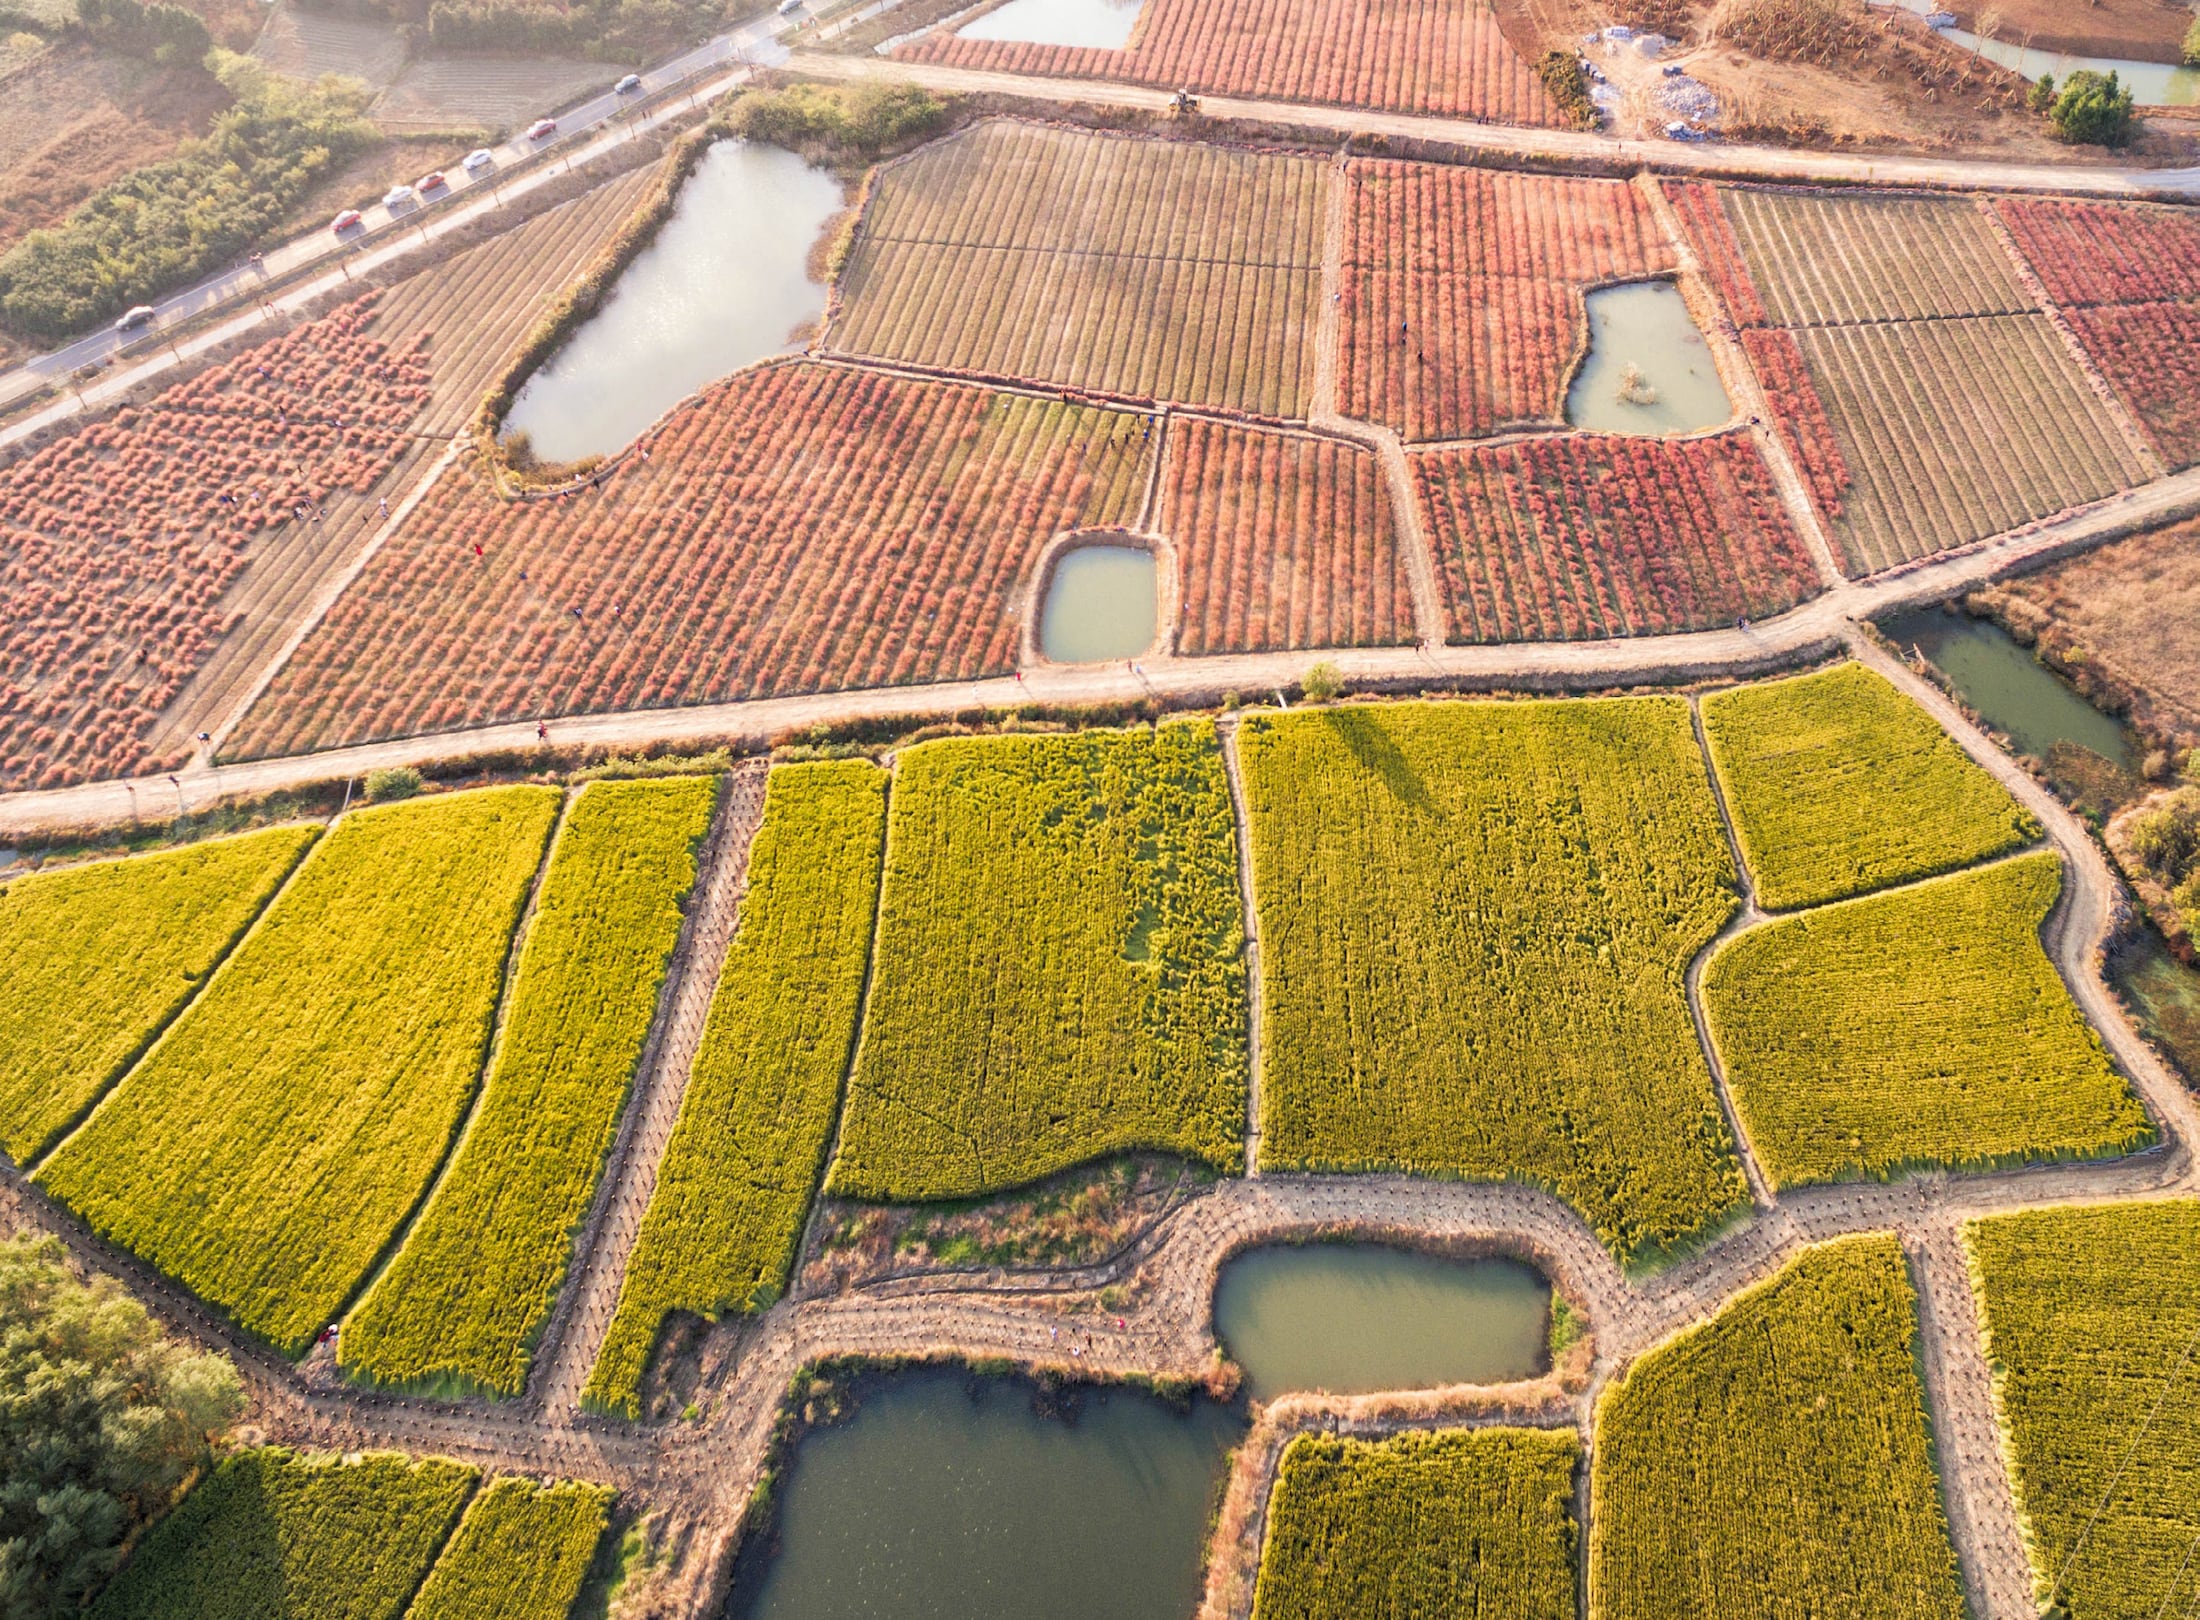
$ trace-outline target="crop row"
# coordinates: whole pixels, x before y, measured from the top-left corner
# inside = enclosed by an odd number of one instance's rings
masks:
[[[392,1264],[346,1322],[339,1350],[347,1373],[384,1383],[456,1385],[513,1397],[524,1388],[534,1342],[565,1276],[574,1235],[586,1214],[646,1040],[696,872],[696,853],[716,803],[716,784],[708,778],[590,784],[574,800],[559,831],[529,924],[493,1068],[459,1152]]]
[[[1688,631],[1781,612],[1819,590],[1816,568],[1746,430],[1688,440],[1580,434],[1538,436],[1492,446],[1423,451],[1410,458],[1454,643],[1584,639]]]
[[[2200,300],[2095,306],[2067,312],[2065,317],[2093,364],[2112,385],[2164,462],[2174,471],[2200,461]]]
[[[1697,258],[1698,266],[1734,321],[1743,328],[1764,325],[1768,318],[1722,200],[1723,189],[1705,181],[1669,179],[1659,182]]]
[[[1670,271],[1675,260],[1643,195],[1626,182],[1502,173],[1462,167],[1361,161],[1345,170],[1350,193],[1342,288],[1339,370],[1343,414],[1397,427],[1408,441],[1459,438],[1512,424],[1561,421],[1567,377],[1586,339],[1585,286]]]
[[[1782,328],[1745,328],[1739,334],[1788,453],[1796,463],[1823,523],[1840,519],[1845,514],[1845,496],[1854,482],[1839,441],[1793,331]]]
[[[1148,0],[1128,47],[1116,50],[971,39],[942,32],[900,49],[905,58],[976,69],[1089,78],[1266,99],[1337,105],[1554,128],[1565,120],[1527,63],[1506,39],[1490,6],[1480,0]]]
[[[232,752],[253,758],[516,718],[733,700],[833,688],[970,679],[1015,668],[1021,629],[1011,613],[1047,537],[1066,529],[1128,522],[1145,492],[1147,449],[1135,416],[807,363],[770,365],[736,374],[672,417],[645,448],[597,487],[566,500],[499,502],[454,470],[383,547],[271,684],[237,732]]]
[[[1980,205],[1968,198],[1827,193],[1796,188],[1738,187],[1723,190],[1724,206],[1772,325],[1813,326],[2030,312],[2039,307],[2023,286],[2001,240]]]
[[[1411,590],[1376,455],[1359,445],[1178,416],[1168,426],[1162,465],[1159,527],[1174,543],[1181,583],[1176,651],[1185,655],[1412,643],[1416,638]]]
[[[2065,199],[2003,197],[1992,205],[2050,298],[2060,307],[2200,299],[2200,222],[2189,208]]]

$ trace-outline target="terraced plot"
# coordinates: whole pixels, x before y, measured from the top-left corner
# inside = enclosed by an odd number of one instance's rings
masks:
[[[1915,1303],[1897,1238],[1876,1233],[1807,1249],[1770,1281],[1738,1295],[1713,1318],[1645,1354],[1599,1399],[1593,1474],[1589,1587],[1592,1620],[1750,1620],[1773,1615],[1870,1614],[1883,1620],[1962,1620],[1966,1607],[1935,1476],[1926,1409],[1914,1359]]]
[[[1047,381],[1096,391],[1300,418],[1307,414],[1328,168],[1309,158],[994,121],[929,146],[879,173],[840,287],[841,306],[829,333],[834,349],[960,373]]]
[[[1965,1233],[2016,1496],[2025,1521],[2036,1590],[2043,1607],[2052,1595],[2072,1614],[2131,1620],[2185,1612],[2194,1603],[2200,1570],[2189,1554],[2200,1532],[2200,1406],[2191,1396],[2200,1375],[2200,1203],[2177,1201],[2031,1211],[1969,1224]]]
[[[2155,1139],[2147,1114],[2105,1054],[2039,943],[2039,931],[2061,890],[2060,858],[2047,851],[1888,894],[1845,902],[1748,930],[1724,944],[1701,976],[1704,1005],[1739,1116],[1768,1179],[1778,1186],[1892,1174],[1911,1166],[1985,1167],[2126,1153]]]
[[[509,945],[560,803],[556,790],[510,786],[354,812],[324,837],[274,905],[165,1036],[38,1171],[38,1180],[98,1231],[141,1255],[289,1354],[301,1353],[356,1289],[424,1194],[474,1091],[501,985]]]
[[[1685,701],[1659,700],[1359,705],[1248,721],[1240,736],[1263,951],[1262,1163],[1273,1169],[1376,1170],[1533,1181],[1553,1188],[1626,1260],[1644,1260],[1712,1230],[1745,1193],[1684,996],[1685,970],[1736,907],[1726,848]]]
[[[1243,939],[1230,797],[1213,724],[1199,719],[1128,731],[934,741],[901,751],[896,760],[885,888],[866,1023],[828,1188],[836,1195],[897,1201],[967,1197],[1029,1182],[1088,1160],[1139,1149],[1184,1153],[1227,1171],[1241,1168],[1248,1074]]]

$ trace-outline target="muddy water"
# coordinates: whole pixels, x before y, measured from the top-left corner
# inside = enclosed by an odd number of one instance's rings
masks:
[[[1156,639],[1158,571],[1155,555],[1137,547],[1093,545],[1062,553],[1052,569],[1039,627],[1039,648],[1047,659],[1064,663],[1098,662],[1134,658],[1150,650]]]
[[[1144,0],[1010,0],[957,31],[962,38],[1021,42],[1101,49],[1120,49],[1127,45]]]
[[[2135,940],[2118,951],[2109,963],[2110,979],[2136,1011],[2142,1032],[2168,1052],[2189,1083],[2200,1084],[2200,971],[2176,960],[2152,928],[2142,928]]]
[[[1459,1382],[1500,1382],[1536,1376],[1546,1365],[1550,1290],[1544,1278],[1528,1265],[1505,1259],[1454,1260],[1371,1244],[1319,1244],[1255,1249],[1229,1262],[1219,1280],[1214,1304],[1215,1334],[1246,1374],[1248,1392],[1258,1399],[1297,1389],[1346,1393],[1425,1388]]]
[[[1644,435],[1686,432],[1722,425],[1733,413],[1708,347],[1676,285],[1660,279],[1600,289],[1586,294],[1591,346],[1568,393],[1565,418],[1573,426],[1589,430]],[[1629,365],[1635,367],[1640,382],[1632,398],[1626,397]]]
[[[854,1417],[804,1438],[779,1496],[775,1544],[745,1548],[728,1614],[744,1620],[838,1620],[871,1615],[907,1620],[1184,1620],[1198,1604],[1202,1540],[1227,1451],[1244,1432],[1240,1414],[1203,1400],[1186,1413],[1133,1391],[1071,1391],[1064,1415],[1041,1415],[1028,1384],[933,1370],[880,1379],[862,1397]]]
[[[1948,676],[1963,698],[1993,728],[2007,734],[2019,752],[2044,759],[2057,741],[2085,747],[2129,771],[2137,766],[2129,735],[2120,722],[2096,709],[1996,623],[1934,608],[1897,615],[1881,621],[1881,630],[1903,651],[1916,647]]]
[[[524,386],[507,419],[506,430],[527,432],[538,457],[563,462],[622,449],[685,394],[748,363],[800,347],[791,339],[796,328],[823,315],[827,287],[808,276],[807,257],[821,230],[842,205],[841,186],[830,174],[779,148],[726,140],[713,146],[682,187],[675,213],[654,241],[622,274],[607,300]]]

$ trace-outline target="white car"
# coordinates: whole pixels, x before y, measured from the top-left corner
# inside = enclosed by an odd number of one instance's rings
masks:
[[[493,153],[488,148],[480,148],[469,153],[462,159],[461,166],[468,174],[478,174],[494,166],[495,161]]]
[[[392,187],[381,199],[383,207],[393,209],[401,205],[411,204],[418,201],[418,193],[410,186],[401,184]]]

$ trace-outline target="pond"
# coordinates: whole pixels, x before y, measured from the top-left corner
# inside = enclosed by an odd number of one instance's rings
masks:
[[[2137,767],[2129,735],[2119,720],[2100,712],[1993,621],[1929,608],[1896,615],[1880,622],[1880,629],[1904,653],[1915,647],[1943,671],[1963,698],[1991,727],[2008,735],[2019,752],[2044,759],[2058,741],[2079,745],[2129,771]]]
[[[1599,289],[1587,294],[1590,346],[1566,400],[1566,421],[1586,430],[1643,435],[1680,433],[1718,426],[1730,420],[1733,411],[1707,344],[1676,285],[1660,279]]]
[[[810,248],[844,201],[836,178],[780,148],[725,140],[712,146],[682,187],[675,212],[652,243],[626,268],[600,309],[578,328],[525,384],[506,419],[506,432],[525,431],[543,461],[566,462],[623,449],[680,398],[746,364],[801,347],[792,334],[824,313],[827,288],[808,274]]]
[[[1156,555],[1142,548],[1117,545],[1085,545],[1059,553],[1051,569],[1038,635],[1039,649],[1048,660],[1064,663],[1100,662],[1134,658],[1150,649],[1155,642],[1158,611],[1158,568]]]
[[[2142,927],[2133,940],[2117,950],[2109,962],[2109,977],[2137,1013],[2142,1032],[2170,1053],[2189,1084],[2200,1084],[2200,971],[2177,960],[2152,927]]]
[[[961,38],[1113,50],[1127,46],[1144,0],[1010,0],[957,31]]]
[[[1537,1376],[1546,1366],[1550,1288],[1533,1267],[1505,1258],[1457,1260],[1375,1244],[1315,1244],[1256,1248],[1228,1262],[1219,1279],[1214,1303],[1215,1335],[1245,1372],[1248,1392],[1259,1399],[1298,1389],[1346,1393],[1427,1388],[1462,1382],[1502,1382]]]
[[[1944,37],[2034,81],[2050,73],[2059,84],[2074,69],[2089,69],[2101,73],[2116,72],[2121,84],[2130,88],[2138,106],[2187,106],[2200,104],[2200,70],[2151,61],[2085,56],[2032,48],[1996,39],[1987,39],[1952,25],[1936,30]],[[1936,0],[1900,0],[1909,9],[1931,17],[1940,12]]]
[[[939,1369],[869,1380],[853,1418],[806,1436],[779,1493],[775,1545],[745,1547],[728,1613],[746,1620],[840,1620],[859,1614],[918,1620],[1182,1620],[1197,1607],[1208,1513],[1230,1449],[1244,1433],[1241,1414],[1206,1400],[1181,1413],[1155,1398],[1130,1390],[1074,1390],[1053,1399],[1069,1404],[1067,1417],[1039,1413],[1029,1384]]]

